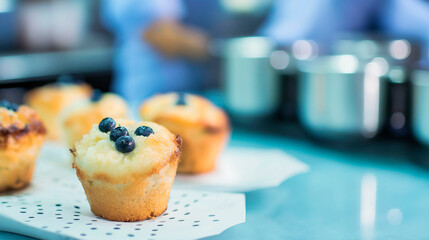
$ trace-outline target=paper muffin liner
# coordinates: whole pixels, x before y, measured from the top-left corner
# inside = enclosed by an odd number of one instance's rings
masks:
[[[176,173],[178,160],[170,162],[157,173],[129,183],[123,184],[113,184],[105,181],[89,179],[78,169],[76,169],[78,177],[81,182],[87,196],[92,212],[96,215],[109,220],[116,221],[138,221],[156,217],[160,215],[166,210],[171,189]]]

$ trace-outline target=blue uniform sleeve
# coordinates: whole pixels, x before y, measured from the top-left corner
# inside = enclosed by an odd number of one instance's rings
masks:
[[[122,33],[144,28],[146,26],[155,19],[164,18],[176,19],[184,16],[184,9],[181,0],[102,0],[101,17],[103,23],[108,29],[114,33]]]
[[[318,22],[320,15],[330,15],[325,13],[330,10],[332,0],[325,1],[317,0],[277,0],[274,5],[272,13],[260,31],[261,34],[273,38],[275,41],[283,43],[289,43],[296,40],[309,38],[313,35],[315,27],[325,28],[330,26],[318,25],[324,22]]]
[[[405,37],[414,38],[426,42],[426,44],[429,44],[429,2],[421,0],[391,0],[387,6],[383,15],[382,24],[386,32],[400,37]]]

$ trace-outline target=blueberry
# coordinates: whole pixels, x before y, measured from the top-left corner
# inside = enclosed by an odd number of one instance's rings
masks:
[[[128,130],[124,127],[118,127],[114,129],[110,132],[110,140],[114,142],[119,138],[123,136],[128,136]]]
[[[110,131],[115,128],[116,124],[116,123],[112,118],[108,117],[106,118],[104,118],[99,124],[99,130],[106,133]]]
[[[134,150],[135,146],[135,142],[133,138],[129,136],[121,136],[116,140],[115,145],[116,150],[123,153],[128,153]]]
[[[0,107],[3,107],[9,110],[17,112],[16,111],[18,110],[19,106],[16,104],[8,102],[10,101],[5,100],[1,100],[0,103]]]
[[[147,126],[142,126],[138,127],[135,131],[135,135],[140,136],[142,136],[147,137],[154,133],[153,129]]]
[[[186,94],[184,93],[178,93],[178,99],[176,103],[176,105],[186,105],[186,98],[185,100]]]
[[[100,100],[102,98],[102,94],[103,94],[100,90],[96,89],[95,88],[92,94],[91,100],[92,102],[96,102]]]

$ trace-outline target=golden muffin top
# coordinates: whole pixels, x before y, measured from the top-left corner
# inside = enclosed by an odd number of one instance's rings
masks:
[[[73,167],[82,174],[91,179],[104,181],[117,184],[126,183],[136,179],[158,173],[161,169],[172,161],[178,161],[181,151],[181,138],[173,134],[165,128],[155,123],[146,121],[138,122],[120,119],[116,121],[111,118],[104,118],[98,125],[94,125],[91,131],[75,144],[75,147],[71,151],[74,156]]]
[[[113,118],[126,118],[128,114],[128,108],[126,102],[119,96],[115,94],[110,93],[106,93],[97,101],[86,100],[78,102],[72,105],[63,112],[63,116],[61,117],[65,127],[77,127],[76,131],[82,131],[89,123],[91,127],[85,132],[89,132],[93,124],[97,124],[104,118],[109,116]]]
[[[17,141],[24,136],[33,133],[39,135],[45,135],[46,131],[44,126],[41,120],[35,111],[31,108],[27,106],[23,105],[19,106],[18,105],[4,101],[0,101],[0,147],[4,148],[10,141]]]
[[[47,108],[54,112],[60,112],[63,108],[72,103],[79,100],[86,99],[90,99],[92,92],[92,88],[87,84],[61,84],[56,83],[52,84],[49,84],[32,90],[27,93],[25,97],[25,100],[30,106],[38,108]]]
[[[169,93],[167,94],[162,94],[156,95],[143,103],[140,108],[140,115],[143,120],[158,122],[170,121],[189,126],[203,127],[210,131],[215,131],[221,128],[228,128],[229,124],[228,117],[224,111],[213,104],[208,100],[202,97],[196,95],[179,93]]]

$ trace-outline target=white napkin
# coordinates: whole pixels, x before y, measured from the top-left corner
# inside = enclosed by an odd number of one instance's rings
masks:
[[[183,189],[201,189],[215,191],[221,191],[244,192],[277,186],[287,179],[294,176],[308,171],[309,167],[304,163],[278,149],[232,148],[227,148],[220,158],[218,166],[214,171],[209,173],[196,175],[177,175],[173,187]]]

